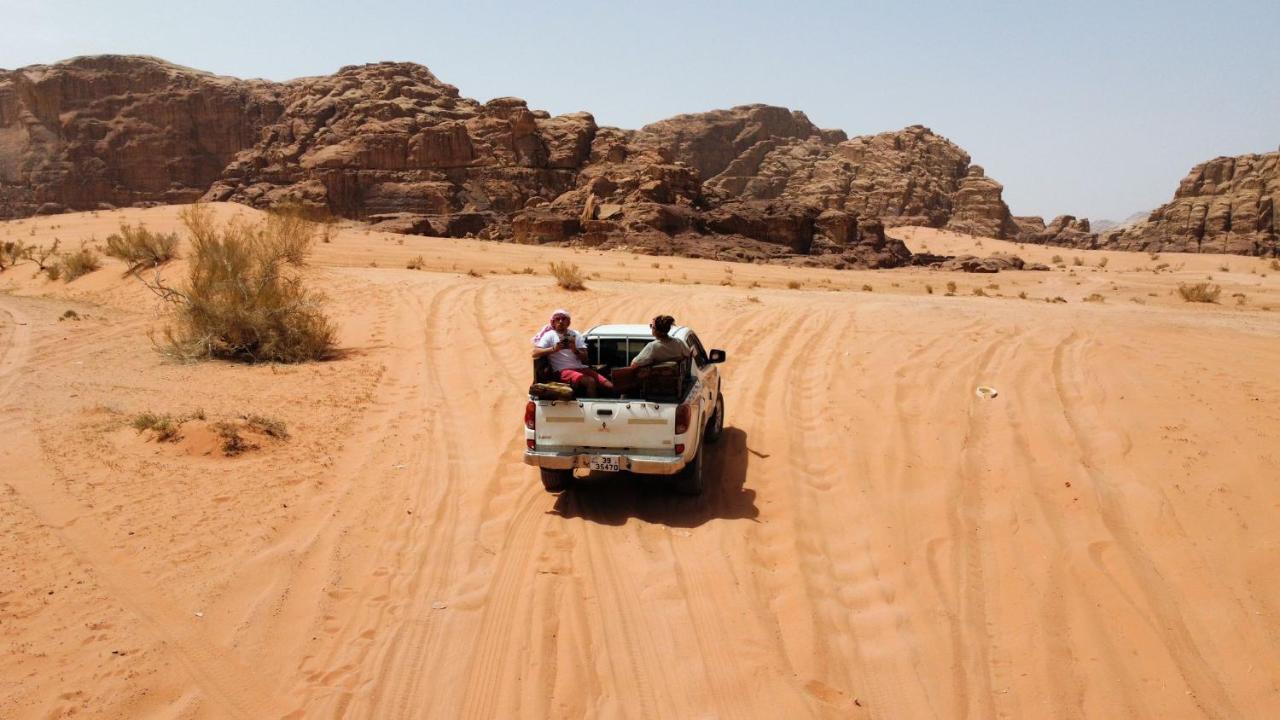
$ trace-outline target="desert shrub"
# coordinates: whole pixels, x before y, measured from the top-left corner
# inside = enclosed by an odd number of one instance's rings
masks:
[[[971,293],[975,296],[986,296],[985,290],[981,287],[974,287]]]
[[[1072,262],[1073,266],[1084,266],[1084,260],[1078,256],[1074,256]]]
[[[1067,300],[1061,296],[1056,296],[1052,298],[1045,298],[1045,302],[1050,303],[1067,303]]]
[[[270,437],[283,440],[289,438],[289,434],[285,422],[269,417],[255,414],[251,414],[244,417],[247,427]]]
[[[178,256],[177,247],[179,239],[176,233],[165,234],[153,232],[141,225],[135,227],[128,224],[120,224],[120,231],[107,236],[105,254],[123,261],[128,265],[127,272],[132,273],[144,268],[156,267]]]
[[[28,259],[34,247],[27,245],[21,241],[4,241],[0,246],[0,271],[5,270]]]
[[[1205,282],[1192,284],[1180,283],[1177,290],[1180,296],[1187,302],[1216,303],[1221,293],[1221,288],[1217,285]]]
[[[101,268],[101,260],[97,253],[86,245],[82,245],[78,250],[61,255],[57,262],[61,278],[69,282]]]
[[[581,268],[576,264],[567,262],[551,262],[549,266],[550,273],[555,279],[559,287],[572,291],[586,290]]]
[[[1083,300],[1086,302],[1090,302],[1101,303],[1105,302],[1105,297],[1098,293],[1092,293]]]
[[[77,321],[81,320],[81,316],[74,310],[68,309],[59,317],[59,321],[63,321],[70,320]]]
[[[1230,268],[1228,264],[1223,264],[1218,267],[1218,271],[1225,272],[1230,272]]]
[[[183,359],[221,358],[261,362],[299,362],[329,357],[335,345],[335,329],[322,310],[323,296],[307,287],[298,272],[285,266],[303,264],[305,257],[289,257],[308,246],[297,238],[315,230],[298,229],[295,225],[268,222],[262,225],[248,225],[233,221],[219,228],[207,207],[197,204],[187,207],[181,216],[190,235],[191,251],[186,282],[180,287],[171,287],[158,280],[151,288],[174,305],[173,322],[165,331],[161,351]],[[280,229],[290,235],[282,238],[271,234]]]
[[[60,245],[60,240],[56,237],[53,242],[47,246],[29,248],[28,258],[37,265],[37,271],[47,273],[51,267],[54,267],[59,256],[58,249]]]
[[[1274,259],[1270,262],[1269,266],[1271,270],[1280,271],[1280,260]]]
[[[861,289],[865,292],[873,292],[873,286],[869,284],[863,284]]]
[[[947,281],[946,286],[947,294],[952,295],[957,291],[957,284],[953,281]]]
[[[930,284],[926,284],[925,287],[927,294],[932,294],[934,293],[934,289],[932,285]]]
[[[1236,299],[1236,305],[1244,305],[1247,303],[1248,299],[1247,295],[1243,293],[1235,293],[1231,296]]]
[[[225,456],[236,456],[257,446],[245,440],[241,434],[236,424],[224,421],[220,421],[210,426],[218,434],[221,440],[221,450]]]
[[[520,274],[532,275],[536,273],[533,267],[524,267],[520,272]]]
[[[406,269],[417,270],[422,270],[425,265],[425,261],[422,255],[419,255],[409,260],[406,265]]]
[[[317,222],[318,216],[316,212],[299,205],[285,203],[270,209],[265,222],[258,230],[260,242],[272,246],[276,254],[285,262],[296,267],[304,266],[318,235],[329,235],[331,223]]]
[[[746,301],[753,303],[759,303],[761,302],[758,296],[751,295],[753,296],[747,296]]]
[[[175,442],[181,438],[180,430],[181,420],[176,418],[169,414],[157,414],[146,412],[135,416],[131,424],[134,429],[139,432],[150,430],[156,434],[156,439],[161,442]]]
[[[788,280],[787,287],[794,290],[802,287],[802,283],[797,280]]]
[[[1051,263],[1057,265],[1064,264],[1064,260],[1061,255],[1056,255],[1052,256]]]
[[[1027,299],[1028,295],[1025,291],[1020,291],[1018,295],[1019,299]]]
[[[1108,265],[1109,261],[1109,257],[1103,257],[1099,258],[1096,265],[1100,268],[1104,268]]]
[[[468,270],[466,274],[471,277],[475,277],[477,278],[482,277],[482,274],[473,268]]]

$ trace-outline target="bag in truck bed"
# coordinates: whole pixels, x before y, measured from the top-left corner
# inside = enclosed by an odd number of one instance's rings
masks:
[[[535,399],[546,400],[574,400],[574,394],[572,386],[568,384],[559,382],[548,382],[544,383],[535,383],[530,386],[529,391],[529,395]]]

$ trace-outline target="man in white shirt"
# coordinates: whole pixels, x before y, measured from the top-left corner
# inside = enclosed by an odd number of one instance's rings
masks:
[[[612,393],[614,388],[610,380],[585,364],[588,358],[585,340],[581,334],[569,328],[571,320],[568,310],[558,309],[552,315],[547,325],[532,338],[533,344],[532,355],[535,359],[545,357],[559,380],[573,386],[586,397],[596,397],[601,389]]]

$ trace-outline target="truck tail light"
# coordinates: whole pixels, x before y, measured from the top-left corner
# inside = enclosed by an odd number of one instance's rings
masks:
[[[677,407],[675,422],[675,434],[680,435],[687,432],[690,424],[691,408],[688,404],[683,404]]]
[[[536,406],[533,401],[529,401],[526,406],[525,410],[524,421],[526,428],[530,430],[536,430]]]
[[[676,455],[683,455],[685,450],[685,446],[682,442],[674,445],[674,451]]]

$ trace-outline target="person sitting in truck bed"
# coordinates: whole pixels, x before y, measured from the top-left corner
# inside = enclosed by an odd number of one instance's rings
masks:
[[[682,360],[689,357],[691,353],[689,347],[679,340],[668,336],[674,322],[674,317],[667,315],[660,315],[653,318],[650,327],[655,339],[644,347],[631,362],[631,367],[643,367],[668,362]]]
[[[533,337],[532,357],[536,359],[546,357],[552,370],[560,381],[571,385],[585,397],[596,397],[601,389],[612,394],[614,388],[610,380],[585,364],[588,357],[585,340],[581,334],[569,328],[571,320],[568,310],[558,309],[552,315],[546,326]]]

